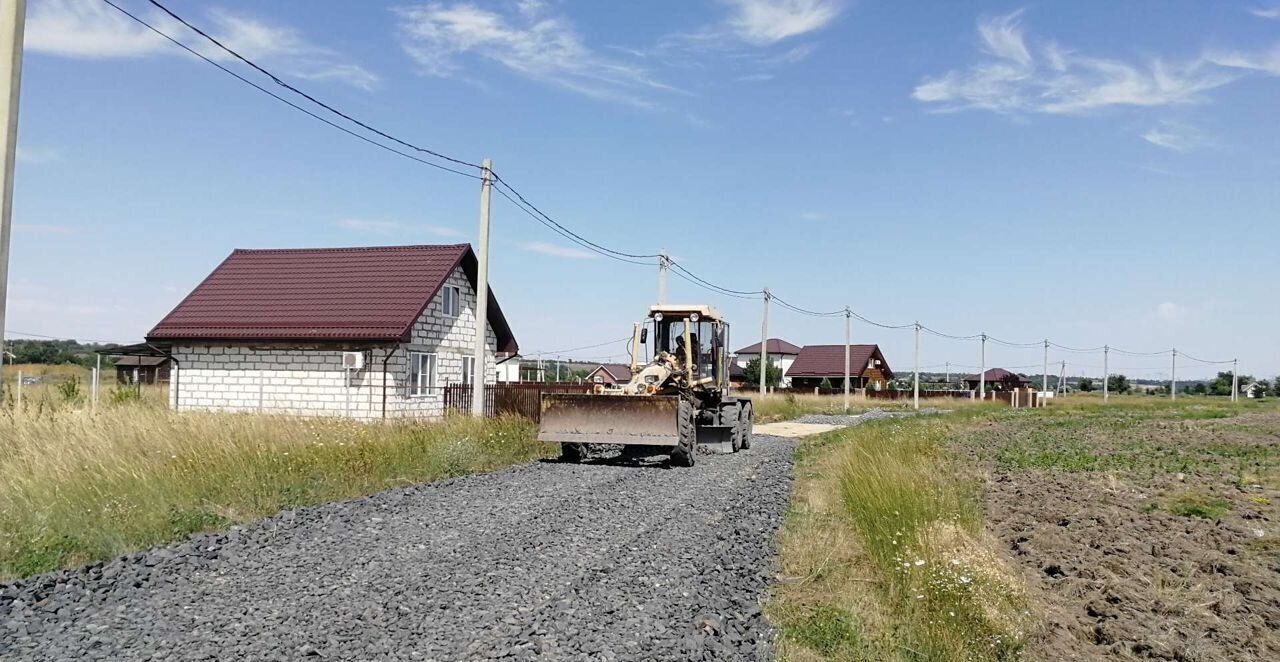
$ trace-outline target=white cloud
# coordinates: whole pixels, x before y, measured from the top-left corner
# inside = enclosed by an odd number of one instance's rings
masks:
[[[725,0],[732,10],[727,24],[738,38],[750,44],[767,45],[825,28],[839,16],[843,8],[842,3],[836,0]]]
[[[1201,57],[1185,63],[1173,63],[1157,58],[1137,64],[1109,58],[1083,55],[1050,42],[1038,46],[1028,45],[1019,10],[1007,15],[979,20],[978,35],[988,59],[965,69],[953,70],[941,76],[926,79],[914,89],[912,96],[921,102],[941,104],[944,110],[982,109],[998,112],[1036,112],[1066,114],[1080,114],[1112,106],[1162,106],[1203,101],[1205,92],[1229,83],[1237,78],[1236,74],[1215,66]]]
[[[1280,76],[1280,44],[1268,50],[1254,53],[1236,51],[1232,52],[1211,52],[1204,57],[1206,61],[1223,68],[1262,73],[1275,76]]]
[[[577,259],[596,259],[599,255],[589,251],[557,245],[544,242],[529,242],[521,245],[522,249],[528,251],[550,256]]]
[[[1266,19],[1280,19],[1280,6],[1276,6],[1271,8],[1253,8],[1246,10],[1255,16]]]
[[[35,147],[26,147],[22,145],[18,145],[16,151],[16,159],[20,162],[32,164],[39,164],[52,162],[58,160],[62,154],[56,150],[51,148]]]
[[[182,51],[165,39],[97,0],[41,0],[31,7],[25,35],[25,48],[33,52],[83,59],[118,58],[137,58],[158,55],[184,55]],[[292,77],[311,80],[331,80],[368,90],[377,86],[380,78],[363,67],[347,62],[336,52],[311,44],[293,27],[270,24],[256,18],[211,7],[207,12],[209,34],[243,55]],[[211,59],[225,61],[232,57],[160,12],[153,10],[141,17],[160,30],[182,41]]]
[[[1171,302],[1162,302],[1156,306],[1156,316],[1162,320],[1171,322],[1178,321],[1185,319],[1189,312],[1187,307]]]
[[[1187,152],[1202,147],[1211,145],[1212,141],[1195,127],[1181,123],[1165,121],[1160,123],[1143,134],[1143,139],[1152,144],[1179,152]]]
[[[425,234],[436,237],[447,238],[464,237],[464,233],[453,228],[424,224],[412,224],[393,221],[348,218],[337,221],[335,225],[340,228],[359,233],[383,236],[402,235],[416,235]]]
[[[657,105],[648,97],[651,93],[678,91],[653,77],[645,68],[605,58],[590,48],[565,17],[548,14],[544,3],[525,0],[517,4],[514,15],[509,16],[465,2],[448,5],[436,2],[396,10],[403,48],[426,74],[438,76],[454,76],[463,71],[462,57],[469,56],[494,62],[519,75],[552,84],[590,97],[645,107]]]

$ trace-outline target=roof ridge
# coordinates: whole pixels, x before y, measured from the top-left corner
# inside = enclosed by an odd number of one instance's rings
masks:
[[[413,249],[453,249],[470,248],[470,243],[456,243],[454,244],[419,244],[337,247],[285,248],[235,248],[232,253],[292,253],[315,252],[331,253],[338,252],[370,252]]]

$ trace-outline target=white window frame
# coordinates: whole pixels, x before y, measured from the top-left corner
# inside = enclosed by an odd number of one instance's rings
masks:
[[[408,376],[407,380],[409,397],[423,397],[435,394],[437,386],[438,374],[438,361],[436,353],[426,352],[411,352],[409,354]],[[424,360],[427,367],[427,378],[424,386],[423,365]]]
[[[475,360],[473,356],[469,355],[462,355],[462,367],[461,384],[468,385],[473,383],[472,379],[475,368]]]
[[[441,297],[442,313],[445,317],[450,317],[455,318],[460,316],[461,308],[461,288],[457,286],[445,285],[442,289]]]

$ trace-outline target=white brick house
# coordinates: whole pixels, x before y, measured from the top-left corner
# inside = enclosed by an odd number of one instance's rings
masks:
[[[146,336],[148,344],[174,359],[169,405],[178,411],[207,410],[352,417],[364,420],[402,416],[435,418],[443,415],[445,385],[470,383],[473,367],[476,296],[476,259],[469,245],[317,249],[236,250]],[[519,349],[491,289],[488,308],[488,331],[483,373],[491,384],[499,371],[495,356],[513,356]],[[345,352],[361,353],[363,368],[343,369]]]

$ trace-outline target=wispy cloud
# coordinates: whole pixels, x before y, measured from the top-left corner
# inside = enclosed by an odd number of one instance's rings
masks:
[[[567,18],[550,13],[545,2],[522,0],[505,13],[464,2],[451,4],[434,2],[396,10],[403,49],[427,75],[456,76],[463,72],[466,58],[485,60],[497,64],[518,75],[551,84],[594,98],[644,107],[657,107],[652,94],[679,91],[655,78],[645,67],[605,57],[589,47]]]
[[[1193,126],[1176,122],[1164,121],[1153,127],[1142,135],[1143,139],[1154,145],[1179,152],[1186,152],[1211,145],[1212,141],[1199,129]]]
[[[340,228],[358,233],[383,236],[404,235],[420,235],[424,234],[442,238],[456,238],[463,237],[464,233],[454,228],[425,224],[413,224],[393,221],[353,218],[338,220],[335,225]]]
[[[1247,11],[1255,16],[1266,19],[1280,19],[1280,5],[1269,8],[1250,8]]]
[[[539,241],[540,242],[530,242],[520,245],[523,250],[550,256],[575,259],[595,259],[599,256],[593,252]]]
[[[162,55],[180,55],[184,53],[158,35],[96,0],[40,0],[31,8],[25,34],[25,47],[33,52],[83,59],[134,58]],[[208,8],[206,12],[210,33],[229,47],[292,77],[311,80],[330,80],[368,90],[378,86],[379,77],[363,67],[349,62],[339,53],[310,43],[294,28],[218,8]],[[169,17],[153,10],[142,16],[150,23],[170,35],[180,39],[211,59],[226,61],[230,56],[198,37]]]
[[[1205,60],[1220,67],[1245,71],[1261,73],[1274,76],[1280,76],[1280,44],[1277,45],[1268,50],[1257,52],[1233,51],[1228,52],[1220,51],[1211,52],[1205,55]]]
[[[767,45],[823,29],[832,23],[843,11],[843,3],[836,0],[723,0],[732,10],[726,24],[738,38],[750,44]]]
[[[1030,45],[1021,22],[1022,10],[1005,15],[981,19],[978,24],[978,36],[986,58],[980,63],[922,81],[911,94],[914,98],[949,111],[975,109],[1009,113],[1030,112],[1065,114],[1082,114],[1113,106],[1163,106],[1204,101],[1206,92],[1231,82],[1239,76],[1214,65],[1201,56],[1179,64],[1158,58],[1139,63],[1081,54],[1050,41]]]
[[[20,162],[32,164],[39,164],[52,162],[58,160],[61,156],[60,152],[52,148],[42,147],[30,147],[18,145],[16,151],[16,159]]]
[[[14,232],[36,235],[63,237],[68,237],[77,233],[76,229],[71,227],[58,225],[38,224],[14,223],[13,228]]]

